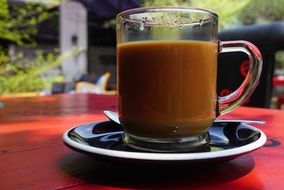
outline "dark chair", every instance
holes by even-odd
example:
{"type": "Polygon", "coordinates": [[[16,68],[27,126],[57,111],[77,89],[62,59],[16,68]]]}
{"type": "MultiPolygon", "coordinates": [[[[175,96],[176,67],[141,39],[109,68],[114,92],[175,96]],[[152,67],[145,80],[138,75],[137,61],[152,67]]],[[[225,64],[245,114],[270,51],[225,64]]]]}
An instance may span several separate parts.
{"type": "MultiPolygon", "coordinates": [[[[275,64],[275,53],[280,50],[284,50],[284,22],[274,22],[269,24],[255,25],[244,26],[234,29],[224,30],[219,33],[219,38],[221,41],[238,40],[246,40],[251,42],[257,46],[261,52],[263,57],[263,68],[259,84],[249,100],[244,104],[248,106],[259,107],[269,107],[270,105],[272,90],[272,80],[275,64]]],[[[248,68],[248,58],[245,54],[239,53],[227,53],[225,54],[220,54],[218,58],[218,95],[225,95],[234,90],[240,85],[244,78],[247,72],[248,68]]]]}
{"type": "Polygon", "coordinates": [[[52,85],[51,94],[58,94],[65,93],[69,93],[75,90],[75,83],[73,82],[54,82],[52,85]]]}

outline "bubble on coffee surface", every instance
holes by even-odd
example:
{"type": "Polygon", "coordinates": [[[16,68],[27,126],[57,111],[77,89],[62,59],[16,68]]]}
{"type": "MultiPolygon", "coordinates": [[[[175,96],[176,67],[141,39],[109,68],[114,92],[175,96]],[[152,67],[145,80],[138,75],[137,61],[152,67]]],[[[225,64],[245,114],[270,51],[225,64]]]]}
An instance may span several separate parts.
{"type": "Polygon", "coordinates": [[[125,24],[124,26],[124,30],[127,31],[129,30],[129,24],[125,24]]]}
{"type": "Polygon", "coordinates": [[[201,27],[206,21],[211,19],[208,17],[204,17],[186,16],[175,13],[171,14],[155,13],[145,13],[141,15],[133,15],[128,18],[122,18],[122,22],[123,26],[125,32],[131,29],[143,31],[144,30],[152,30],[152,28],[158,28],[161,30],[173,30],[171,31],[180,30],[186,26],[187,28],[190,27],[200,26],[201,27]]]}
{"type": "Polygon", "coordinates": [[[199,22],[199,23],[200,28],[203,24],[204,20],[200,19],[199,22]]]}
{"type": "Polygon", "coordinates": [[[209,18],[208,17],[196,18],[194,16],[192,17],[187,17],[180,15],[177,14],[173,15],[159,15],[151,16],[149,20],[144,20],[144,24],[150,24],[156,27],[161,28],[167,28],[171,30],[179,30],[183,28],[184,26],[191,27],[198,25],[201,27],[209,18]]]}
{"type": "Polygon", "coordinates": [[[142,18],[139,28],[140,30],[144,30],[145,27],[144,27],[147,21],[147,17],[142,17],[142,18]]]}
{"type": "Polygon", "coordinates": [[[144,24],[140,24],[139,28],[141,31],[144,30],[144,24]]]}
{"type": "Polygon", "coordinates": [[[173,132],[173,133],[177,133],[179,129],[180,128],[176,126],[174,131],[173,132]]]}

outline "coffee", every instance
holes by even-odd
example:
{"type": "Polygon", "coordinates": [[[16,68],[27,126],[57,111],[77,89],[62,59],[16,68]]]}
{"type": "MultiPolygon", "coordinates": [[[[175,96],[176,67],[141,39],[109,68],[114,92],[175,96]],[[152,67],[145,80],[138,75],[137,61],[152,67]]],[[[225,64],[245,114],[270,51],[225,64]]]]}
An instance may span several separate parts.
{"type": "Polygon", "coordinates": [[[119,118],[124,129],[123,138],[125,145],[145,151],[164,152],[183,152],[195,150],[203,146],[207,146],[210,141],[208,130],[214,119],[218,116],[230,112],[241,105],[249,97],[256,87],[260,76],[262,65],[262,59],[258,49],[252,44],[246,41],[233,41],[221,42],[218,38],[218,15],[210,11],[202,9],[189,7],[143,7],[122,12],[117,15],[117,23],[116,27],[117,35],[118,77],[118,104],[119,118]],[[250,64],[248,73],[242,84],[235,91],[228,95],[219,97],[216,94],[217,57],[218,53],[239,52],[245,52],[250,58],[250,64]]]}
{"type": "Polygon", "coordinates": [[[118,80],[119,116],[125,130],[129,134],[142,137],[170,138],[183,137],[198,135],[205,133],[216,117],[216,104],[217,98],[216,94],[217,60],[217,44],[209,41],[194,41],[141,41],[122,43],[117,45],[118,65],[118,80]]]}

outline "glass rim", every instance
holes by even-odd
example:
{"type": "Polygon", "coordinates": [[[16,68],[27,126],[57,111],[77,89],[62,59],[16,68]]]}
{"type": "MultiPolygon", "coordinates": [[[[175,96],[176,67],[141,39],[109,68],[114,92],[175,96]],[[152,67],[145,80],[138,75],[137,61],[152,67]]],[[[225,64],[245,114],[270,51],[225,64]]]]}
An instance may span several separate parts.
{"type": "Polygon", "coordinates": [[[194,7],[176,6],[154,6],[152,7],[142,7],[130,9],[126,10],[121,12],[116,15],[116,18],[122,17],[128,15],[135,14],[139,14],[144,13],[148,11],[149,12],[167,11],[176,11],[181,10],[186,12],[186,11],[198,13],[205,13],[213,16],[217,18],[218,18],[218,14],[212,11],[207,9],[194,7]]]}

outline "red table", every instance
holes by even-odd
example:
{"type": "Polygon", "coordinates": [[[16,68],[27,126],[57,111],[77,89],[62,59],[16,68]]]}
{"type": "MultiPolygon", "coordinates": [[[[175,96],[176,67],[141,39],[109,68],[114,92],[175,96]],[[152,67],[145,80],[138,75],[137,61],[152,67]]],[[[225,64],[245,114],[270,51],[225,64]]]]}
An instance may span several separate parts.
{"type": "Polygon", "coordinates": [[[242,156],[232,161],[215,165],[200,167],[186,166],[174,168],[163,166],[146,166],[141,167],[128,164],[121,164],[104,161],[99,161],[71,150],[62,143],[62,134],[71,127],[99,119],[106,119],[101,112],[105,109],[116,110],[116,97],[85,94],[76,94],[72,95],[60,95],[41,97],[17,98],[4,98],[0,100],[6,104],[0,111],[0,190],[15,189],[19,190],[24,189],[68,189],[72,190],[79,189],[143,189],[147,188],[174,189],[240,189],[244,190],[265,189],[284,189],[284,124],[284,111],[276,110],[249,108],[242,107],[224,117],[229,118],[265,119],[268,123],[258,126],[268,135],[268,141],[265,146],[251,153],[242,156]]]}

